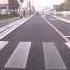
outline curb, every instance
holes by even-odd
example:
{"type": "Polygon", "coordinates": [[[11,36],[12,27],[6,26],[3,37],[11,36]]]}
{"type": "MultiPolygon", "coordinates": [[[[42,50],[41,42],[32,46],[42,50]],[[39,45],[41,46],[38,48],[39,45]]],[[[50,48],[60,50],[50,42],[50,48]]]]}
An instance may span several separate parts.
{"type": "Polygon", "coordinates": [[[51,15],[53,17],[58,19],[62,21],[70,24],[70,20],[69,20],[62,18],[61,18],[57,16],[51,15]]]}
{"type": "Polygon", "coordinates": [[[24,22],[23,20],[24,18],[21,19],[14,22],[9,25],[11,26],[8,25],[7,24],[8,27],[5,26],[1,28],[3,29],[0,33],[0,39],[4,38],[4,37],[10,33],[21,25],[25,23],[27,21],[35,15],[33,15],[27,18],[25,18],[24,22]],[[11,25],[11,24],[12,24],[13,25],[11,25]],[[18,25],[17,26],[17,24],[18,24],[18,25]]]}

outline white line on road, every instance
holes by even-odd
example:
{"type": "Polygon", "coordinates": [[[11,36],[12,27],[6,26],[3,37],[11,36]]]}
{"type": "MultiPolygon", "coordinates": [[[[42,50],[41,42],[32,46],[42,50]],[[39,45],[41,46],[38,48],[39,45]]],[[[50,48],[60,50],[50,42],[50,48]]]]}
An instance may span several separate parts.
{"type": "Polygon", "coordinates": [[[64,34],[59,30],[51,23],[45,18],[41,15],[42,18],[54,29],[67,43],[69,41],[69,39],[64,37],[64,34]]]}
{"type": "Polygon", "coordinates": [[[0,50],[6,46],[9,42],[7,41],[0,41],[0,50]]]}
{"type": "Polygon", "coordinates": [[[36,14],[32,15],[31,16],[27,18],[23,18],[15,21],[7,25],[0,27],[0,33],[8,28],[9,28],[17,24],[18,23],[20,23],[23,19],[23,24],[25,22],[35,15],[36,14]]]}
{"type": "Polygon", "coordinates": [[[44,57],[45,69],[67,69],[62,59],[60,54],[57,49],[54,43],[52,42],[46,42],[48,43],[44,42],[43,43],[43,47],[44,57]]]}
{"type": "MultiPolygon", "coordinates": [[[[17,23],[17,21],[14,22],[4,26],[0,27],[0,33],[10,27],[11,27],[17,23]]],[[[18,19],[18,21],[19,21],[19,20],[18,19]]]]}
{"type": "Polygon", "coordinates": [[[11,27],[7,26],[10,27],[1,33],[0,34],[0,39],[4,38],[4,37],[13,31],[21,25],[23,24],[32,17],[35,15],[33,15],[27,18],[28,19],[23,19],[16,21],[14,25],[12,23],[12,27],[10,24],[11,27]]]}
{"type": "Polygon", "coordinates": [[[70,41],[65,43],[66,45],[66,47],[67,45],[70,50],[70,41]]]}
{"type": "Polygon", "coordinates": [[[63,36],[69,38],[70,36],[63,36]]]}
{"type": "Polygon", "coordinates": [[[24,23],[22,22],[18,23],[16,24],[18,25],[15,25],[7,29],[1,33],[0,34],[0,39],[4,38],[4,37],[13,31],[21,25],[24,23]]]}
{"type": "Polygon", "coordinates": [[[26,67],[26,65],[29,53],[31,45],[31,42],[20,42],[17,47],[14,51],[10,58],[9,59],[5,66],[5,68],[16,68],[25,69],[26,67]]]}
{"type": "Polygon", "coordinates": [[[48,23],[59,35],[66,41],[65,44],[70,50],[70,41],[67,36],[66,38],[63,33],[60,31],[51,23],[45,18],[40,14],[43,19],[47,22],[48,22],[48,23]]]}
{"type": "Polygon", "coordinates": [[[22,22],[20,21],[24,18],[17,20],[11,23],[4,26],[0,27],[0,33],[8,28],[13,26],[14,25],[15,25],[20,22],[22,22]]]}
{"type": "Polygon", "coordinates": [[[57,16],[51,15],[53,17],[62,21],[70,24],[70,20],[65,19],[57,16]]]}

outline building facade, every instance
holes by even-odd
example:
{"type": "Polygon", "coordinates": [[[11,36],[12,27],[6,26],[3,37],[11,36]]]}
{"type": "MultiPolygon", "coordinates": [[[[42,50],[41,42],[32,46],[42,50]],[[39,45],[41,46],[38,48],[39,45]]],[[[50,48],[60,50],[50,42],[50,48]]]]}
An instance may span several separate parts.
{"type": "Polygon", "coordinates": [[[12,10],[18,9],[18,7],[19,5],[17,0],[8,0],[9,9],[14,9],[12,10]]]}

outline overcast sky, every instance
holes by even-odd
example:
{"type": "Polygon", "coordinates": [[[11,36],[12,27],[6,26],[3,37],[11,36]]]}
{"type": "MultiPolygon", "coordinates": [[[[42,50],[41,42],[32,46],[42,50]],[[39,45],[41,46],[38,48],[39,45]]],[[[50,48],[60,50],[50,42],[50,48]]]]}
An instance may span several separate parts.
{"type": "MultiPolygon", "coordinates": [[[[66,0],[30,0],[28,1],[32,1],[32,2],[37,9],[41,9],[46,6],[47,7],[51,7],[52,8],[54,4],[60,4],[66,0]]],[[[8,0],[0,0],[0,4],[7,4],[8,2],[8,0]]],[[[24,3],[23,2],[23,4],[24,4],[24,3]]]]}
{"type": "Polygon", "coordinates": [[[30,1],[34,1],[35,6],[37,9],[41,9],[45,7],[48,7],[53,8],[53,5],[56,4],[60,4],[64,2],[66,0],[32,0],[30,1]]]}
{"type": "Polygon", "coordinates": [[[7,4],[8,2],[8,0],[0,0],[0,4],[7,4]]]}

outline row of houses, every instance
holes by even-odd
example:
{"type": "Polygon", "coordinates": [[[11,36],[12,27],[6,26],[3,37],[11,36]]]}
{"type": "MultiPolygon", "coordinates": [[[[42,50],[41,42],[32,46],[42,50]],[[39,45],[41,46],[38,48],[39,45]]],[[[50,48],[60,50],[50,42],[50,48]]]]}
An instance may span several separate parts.
{"type": "Polygon", "coordinates": [[[6,4],[0,4],[0,15],[4,14],[8,14],[15,13],[15,11],[17,11],[19,5],[17,0],[8,0],[8,3],[6,4]]]}
{"type": "Polygon", "coordinates": [[[10,14],[8,6],[8,4],[0,4],[0,15],[9,14],[10,14]]]}
{"type": "MultiPolygon", "coordinates": [[[[20,3],[17,1],[20,1],[22,5],[22,2],[26,1],[24,0],[25,1],[21,0],[8,0],[8,4],[0,4],[0,12],[1,16],[3,14],[18,14],[19,12],[18,7],[19,9],[20,3]]],[[[29,1],[27,4],[27,9],[25,10],[30,10],[30,11],[34,9],[34,8],[30,3],[29,1]]],[[[29,0],[27,0],[27,1],[28,1],[29,0]]],[[[24,3],[23,4],[24,6],[24,3]]]]}

